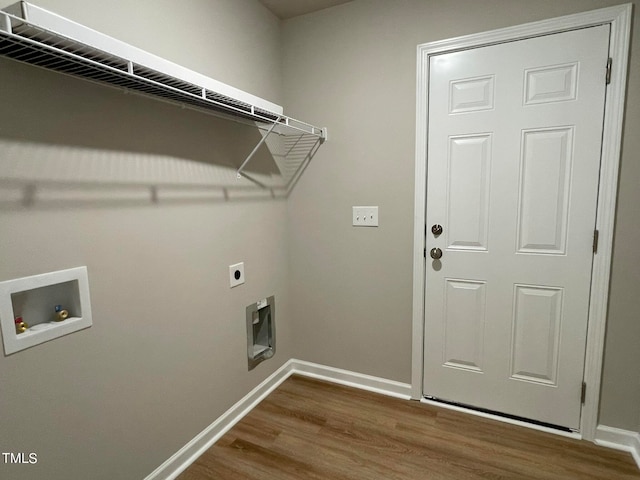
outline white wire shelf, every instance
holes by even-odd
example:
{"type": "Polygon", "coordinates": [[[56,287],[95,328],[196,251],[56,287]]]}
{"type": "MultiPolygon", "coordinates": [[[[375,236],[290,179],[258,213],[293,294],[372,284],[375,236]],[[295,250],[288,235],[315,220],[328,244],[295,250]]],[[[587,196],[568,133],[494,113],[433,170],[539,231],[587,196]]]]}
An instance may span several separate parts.
{"type": "Polygon", "coordinates": [[[130,91],[218,116],[254,125],[261,130],[263,137],[237,171],[237,175],[246,178],[261,186],[265,186],[247,173],[246,167],[257,150],[264,144],[270,149],[281,172],[287,189],[291,189],[307,163],[327,137],[327,130],[289,117],[282,113],[282,107],[192,71],[78,24],[27,2],[20,2],[0,11],[0,55],[17,61],[130,91]],[[307,147],[306,152],[300,152],[303,146],[307,147]]]}

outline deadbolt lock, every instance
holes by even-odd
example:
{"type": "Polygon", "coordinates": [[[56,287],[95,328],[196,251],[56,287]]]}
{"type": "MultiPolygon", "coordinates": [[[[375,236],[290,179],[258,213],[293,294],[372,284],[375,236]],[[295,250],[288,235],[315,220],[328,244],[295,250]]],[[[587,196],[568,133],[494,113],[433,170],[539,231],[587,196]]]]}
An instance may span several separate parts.
{"type": "Polygon", "coordinates": [[[439,248],[432,248],[430,251],[430,255],[432,259],[437,260],[441,258],[442,256],[442,250],[439,248]]]}
{"type": "Polygon", "coordinates": [[[438,224],[434,224],[431,228],[433,235],[437,236],[443,233],[443,228],[442,226],[438,224]]]}

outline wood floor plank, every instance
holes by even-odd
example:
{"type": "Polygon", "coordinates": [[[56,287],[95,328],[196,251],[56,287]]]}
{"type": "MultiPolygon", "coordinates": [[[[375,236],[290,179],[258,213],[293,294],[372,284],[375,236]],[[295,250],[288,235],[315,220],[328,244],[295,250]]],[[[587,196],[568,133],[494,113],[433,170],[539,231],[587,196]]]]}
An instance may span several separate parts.
{"type": "Polygon", "coordinates": [[[406,480],[577,480],[623,480],[640,479],[640,473],[630,454],[599,447],[591,443],[550,434],[411,401],[406,401],[295,375],[282,384],[179,476],[179,480],[229,479],[260,480],[369,480],[373,479],[406,480]]]}

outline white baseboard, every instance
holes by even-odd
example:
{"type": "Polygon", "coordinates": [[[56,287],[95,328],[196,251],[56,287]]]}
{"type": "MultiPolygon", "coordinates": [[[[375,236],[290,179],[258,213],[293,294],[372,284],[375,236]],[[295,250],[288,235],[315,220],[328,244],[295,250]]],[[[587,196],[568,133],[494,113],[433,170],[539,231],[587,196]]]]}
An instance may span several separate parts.
{"type": "Polygon", "coordinates": [[[327,381],[343,385],[373,392],[407,400],[411,399],[411,385],[395,381],[336,368],[299,360],[291,359],[292,365],[293,373],[300,375],[327,381]]]}
{"type": "Polygon", "coordinates": [[[640,433],[602,425],[597,425],[595,443],[599,445],[619,450],[630,452],[639,468],[640,468],[640,433]]]}
{"type": "Polygon", "coordinates": [[[144,480],[173,480],[257,405],[262,400],[293,374],[297,374],[404,399],[410,399],[411,385],[403,383],[294,359],[291,359],[256,387],[155,470],[147,476],[144,480]]]}
{"type": "Polygon", "coordinates": [[[147,476],[144,480],[173,480],[190,465],[258,404],[262,400],[274,390],[292,374],[291,359],[256,387],[178,451],[155,470],[147,476]]]}

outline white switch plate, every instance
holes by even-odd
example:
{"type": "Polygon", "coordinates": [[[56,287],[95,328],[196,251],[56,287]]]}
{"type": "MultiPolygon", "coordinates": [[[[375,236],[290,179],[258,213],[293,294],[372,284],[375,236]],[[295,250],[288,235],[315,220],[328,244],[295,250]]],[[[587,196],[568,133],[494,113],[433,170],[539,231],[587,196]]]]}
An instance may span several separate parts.
{"type": "Polygon", "coordinates": [[[229,268],[230,287],[232,288],[245,283],[244,264],[243,262],[232,265],[230,265],[229,268]]]}
{"type": "Polygon", "coordinates": [[[353,226],[361,226],[378,227],[378,206],[352,206],[353,220],[353,226]]]}

